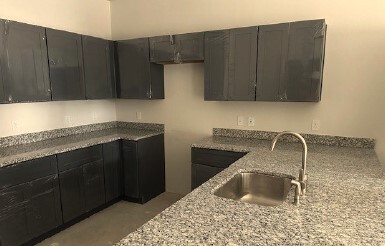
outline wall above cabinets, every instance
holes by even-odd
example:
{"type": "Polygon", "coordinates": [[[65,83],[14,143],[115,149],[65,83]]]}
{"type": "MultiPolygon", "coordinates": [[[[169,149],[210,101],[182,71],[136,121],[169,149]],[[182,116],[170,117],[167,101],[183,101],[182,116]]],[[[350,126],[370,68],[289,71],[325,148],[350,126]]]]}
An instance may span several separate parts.
{"type": "Polygon", "coordinates": [[[0,25],[1,54],[0,65],[0,102],[13,102],[77,100],[118,98],[127,99],[164,99],[164,79],[163,64],[204,62],[205,73],[204,80],[204,100],[211,101],[302,101],[317,102],[321,100],[321,96],[324,50],[326,26],[325,20],[314,20],[193,33],[161,36],[128,40],[115,41],[115,45],[110,41],[52,29],[19,23],[13,21],[1,20],[0,25]]]}

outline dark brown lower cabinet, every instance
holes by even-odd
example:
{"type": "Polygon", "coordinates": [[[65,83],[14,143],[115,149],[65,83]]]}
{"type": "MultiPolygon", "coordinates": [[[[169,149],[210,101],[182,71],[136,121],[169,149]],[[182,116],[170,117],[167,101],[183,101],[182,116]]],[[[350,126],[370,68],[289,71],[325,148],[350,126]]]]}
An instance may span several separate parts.
{"type": "Polygon", "coordinates": [[[192,148],[191,153],[191,159],[192,163],[191,170],[191,190],[196,188],[207,181],[239,159],[247,153],[239,152],[234,152],[218,150],[198,148],[192,148]]]}
{"type": "Polygon", "coordinates": [[[144,203],[165,191],[165,171],[164,134],[142,139],[137,141],[119,140],[101,145],[97,145],[42,158],[24,162],[13,166],[0,168],[0,246],[30,244],[40,241],[49,235],[63,229],[80,219],[97,211],[112,202],[117,201],[124,196],[129,200],[137,202],[144,203]]]}
{"type": "MultiPolygon", "coordinates": [[[[57,174],[37,179],[32,181],[19,184],[0,190],[0,245],[20,245],[27,242],[32,239],[37,237],[58,227],[62,224],[62,213],[61,209],[59,187],[57,174]]],[[[28,162],[20,164],[28,167],[22,171],[29,172],[28,162]]],[[[24,176],[28,178],[28,174],[24,176]]]]}
{"type": "Polygon", "coordinates": [[[123,140],[122,145],[122,152],[124,175],[124,185],[125,195],[127,199],[143,203],[148,201],[165,191],[165,166],[164,143],[164,136],[163,134],[135,141],[131,141],[123,140]]]}

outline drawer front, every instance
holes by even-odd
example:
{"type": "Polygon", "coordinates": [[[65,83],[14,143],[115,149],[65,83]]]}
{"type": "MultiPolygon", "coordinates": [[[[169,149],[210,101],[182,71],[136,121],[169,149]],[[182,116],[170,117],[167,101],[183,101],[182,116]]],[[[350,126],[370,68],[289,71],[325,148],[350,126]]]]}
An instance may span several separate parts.
{"type": "Polygon", "coordinates": [[[222,168],[226,168],[233,163],[245,155],[246,153],[239,152],[235,152],[216,150],[208,149],[196,148],[192,148],[191,159],[192,163],[197,164],[207,165],[209,166],[222,168]]]}
{"type": "Polygon", "coordinates": [[[48,176],[53,174],[57,174],[57,164],[55,156],[50,156],[46,157],[23,162],[13,166],[0,168],[0,189],[2,189],[24,183],[40,178],[48,176]]]}
{"type": "Polygon", "coordinates": [[[64,153],[59,154],[57,155],[59,172],[60,172],[74,168],[79,167],[87,163],[93,162],[95,161],[102,160],[103,157],[102,152],[102,146],[100,145],[95,145],[97,146],[93,146],[76,150],[64,153]]]}

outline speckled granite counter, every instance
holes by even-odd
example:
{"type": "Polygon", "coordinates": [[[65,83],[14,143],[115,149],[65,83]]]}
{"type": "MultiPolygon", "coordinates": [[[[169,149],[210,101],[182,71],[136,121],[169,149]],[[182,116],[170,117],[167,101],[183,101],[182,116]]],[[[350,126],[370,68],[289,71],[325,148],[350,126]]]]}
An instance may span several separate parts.
{"type": "Polygon", "coordinates": [[[367,148],[337,147],[313,144],[309,144],[308,161],[308,182],[307,193],[301,200],[298,206],[291,204],[294,195],[293,188],[289,194],[287,202],[277,207],[267,207],[230,200],[214,196],[213,191],[241,170],[256,170],[262,172],[272,172],[292,175],[297,177],[301,162],[301,145],[297,143],[289,143],[279,142],[272,153],[269,149],[271,141],[213,136],[193,145],[193,147],[225,150],[251,152],[170,207],[143,226],[120,241],[117,245],[385,245],[385,177],[383,168],[380,164],[373,149],[367,148]]]}
{"type": "Polygon", "coordinates": [[[29,160],[42,157],[69,151],[90,146],[114,141],[119,139],[132,140],[136,141],[140,139],[162,134],[164,130],[158,129],[145,129],[117,127],[110,128],[77,134],[69,135],[61,137],[50,138],[45,140],[11,146],[0,148],[0,167],[3,167],[29,160]]]}

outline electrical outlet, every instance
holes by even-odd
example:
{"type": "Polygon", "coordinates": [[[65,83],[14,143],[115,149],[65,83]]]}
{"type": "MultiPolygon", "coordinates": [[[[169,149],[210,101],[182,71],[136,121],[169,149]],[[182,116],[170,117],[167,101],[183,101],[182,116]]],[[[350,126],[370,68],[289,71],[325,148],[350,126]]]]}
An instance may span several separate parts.
{"type": "Polygon", "coordinates": [[[238,116],[237,119],[237,125],[239,126],[243,126],[244,124],[244,117],[242,116],[238,116]]]}
{"type": "Polygon", "coordinates": [[[142,119],[142,113],[140,112],[136,112],[136,117],[137,121],[141,121],[142,119]]]}
{"type": "Polygon", "coordinates": [[[70,126],[71,126],[73,121],[72,122],[72,117],[67,115],[66,117],[65,115],[65,125],[70,126]]]}
{"type": "Polygon", "coordinates": [[[255,124],[255,118],[253,117],[248,117],[248,126],[254,126],[255,124]]]}
{"type": "Polygon", "coordinates": [[[19,129],[20,125],[18,120],[14,120],[13,122],[12,120],[12,129],[13,131],[17,131],[19,129]]]}
{"type": "Polygon", "coordinates": [[[311,129],[314,131],[318,131],[320,128],[320,121],[318,120],[313,120],[312,122],[311,129]]]}

